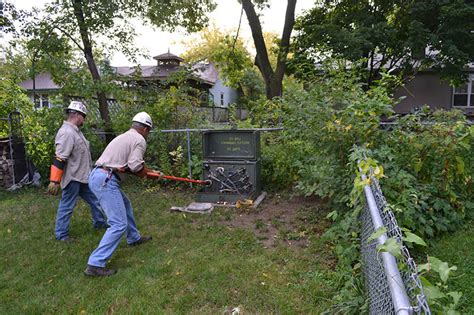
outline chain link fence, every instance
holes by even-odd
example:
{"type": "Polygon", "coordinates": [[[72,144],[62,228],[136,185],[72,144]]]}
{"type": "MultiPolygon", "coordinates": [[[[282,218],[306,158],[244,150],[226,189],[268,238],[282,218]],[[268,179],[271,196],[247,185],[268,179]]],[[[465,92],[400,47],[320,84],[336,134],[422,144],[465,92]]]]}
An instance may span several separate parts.
{"type": "MultiPolygon", "coordinates": [[[[393,213],[388,206],[377,180],[374,176],[370,175],[370,185],[366,185],[364,189],[366,204],[360,216],[361,224],[361,255],[369,304],[369,314],[431,314],[417,271],[416,265],[407,248],[403,245],[401,232],[393,213]],[[389,238],[394,238],[401,248],[401,258],[396,258],[387,252],[377,251],[377,245],[385,243],[389,238]],[[386,227],[386,233],[373,240],[368,239],[381,227],[386,227]]],[[[366,180],[365,174],[361,179],[366,180]]]]}

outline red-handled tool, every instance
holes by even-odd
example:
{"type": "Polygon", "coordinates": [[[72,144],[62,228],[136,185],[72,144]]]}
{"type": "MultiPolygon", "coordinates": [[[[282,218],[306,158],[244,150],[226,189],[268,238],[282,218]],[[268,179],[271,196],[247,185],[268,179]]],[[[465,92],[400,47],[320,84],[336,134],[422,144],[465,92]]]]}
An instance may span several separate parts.
{"type": "MultiPolygon", "coordinates": [[[[177,177],[168,175],[164,175],[162,178],[176,181],[180,181],[194,183],[202,185],[206,185],[208,186],[212,184],[213,183],[209,180],[198,180],[186,178],[177,177]]],[[[147,177],[150,178],[160,178],[160,177],[159,173],[151,172],[147,172],[147,177]]]]}

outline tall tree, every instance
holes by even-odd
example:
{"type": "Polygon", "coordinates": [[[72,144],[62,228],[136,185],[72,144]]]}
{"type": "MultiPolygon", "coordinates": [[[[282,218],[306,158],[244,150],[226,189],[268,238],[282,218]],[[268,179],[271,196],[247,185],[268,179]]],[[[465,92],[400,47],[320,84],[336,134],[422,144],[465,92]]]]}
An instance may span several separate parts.
{"type": "Polygon", "coordinates": [[[48,43],[53,39],[65,39],[74,46],[82,53],[93,81],[100,114],[104,124],[108,142],[114,137],[107,102],[107,89],[97,65],[96,51],[120,51],[135,61],[137,50],[133,45],[133,40],[135,35],[134,28],[130,21],[133,18],[145,19],[153,25],[163,29],[172,30],[182,27],[189,31],[195,31],[203,27],[207,22],[206,13],[214,9],[215,5],[213,0],[187,1],[177,1],[157,0],[153,1],[141,0],[59,0],[46,5],[44,12],[37,12],[33,13],[34,20],[25,26],[25,33],[30,35],[30,41],[37,51],[47,51],[48,43]]]}
{"type": "Polygon", "coordinates": [[[21,17],[21,14],[18,12],[13,4],[7,3],[0,1],[0,32],[4,32],[6,33],[15,31],[15,28],[14,21],[21,17]]]}
{"type": "Polygon", "coordinates": [[[474,56],[474,6],[467,0],[447,1],[443,0],[421,1],[387,0],[365,0],[361,1],[343,0],[325,0],[298,20],[295,29],[298,33],[294,45],[295,57],[292,61],[292,70],[302,70],[301,76],[315,70],[315,64],[329,57],[341,58],[352,62],[364,60],[361,72],[368,85],[380,77],[380,70],[396,70],[402,78],[409,78],[416,70],[426,68],[437,69],[446,78],[456,82],[463,80],[463,69],[474,56]]]}
{"type": "Polygon", "coordinates": [[[267,51],[266,45],[263,34],[260,20],[255,7],[262,9],[268,0],[241,0],[242,5],[248,20],[257,53],[255,59],[255,64],[260,71],[264,79],[266,90],[266,95],[269,100],[277,96],[281,96],[283,87],[282,83],[285,72],[290,44],[290,38],[295,22],[295,12],[296,0],[287,0],[287,6],[283,30],[278,44],[277,63],[275,69],[271,65],[267,51]]]}

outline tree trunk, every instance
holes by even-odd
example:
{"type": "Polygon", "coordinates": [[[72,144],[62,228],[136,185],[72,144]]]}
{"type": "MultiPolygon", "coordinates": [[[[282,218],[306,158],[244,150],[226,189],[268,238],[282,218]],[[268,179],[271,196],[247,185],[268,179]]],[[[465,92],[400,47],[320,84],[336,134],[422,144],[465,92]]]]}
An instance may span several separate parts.
{"type": "Polygon", "coordinates": [[[253,4],[251,0],[242,0],[242,4],[247,17],[256,49],[257,52],[255,60],[255,64],[259,69],[264,79],[266,90],[266,95],[269,100],[277,96],[281,96],[283,91],[282,84],[283,77],[286,69],[287,56],[289,48],[289,43],[291,34],[295,20],[295,12],[296,0],[288,0],[287,8],[285,16],[285,21],[282,35],[279,46],[277,65],[275,71],[272,68],[268,56],[262,32],[261,24],[253,4]]]}
{"type": "Polygon", "coordinates": [[[92,47],[92,43],[90,39],[89,31],[84,19],[83,6],[82,0],[73,0],[74,13],[78,24],[83,46],[83,50],[91,76],[94,82],[100,88],[97,92],[97,100],[98,98],[100,116],[104,123],[104,130],[107,143],[109,143],[115,137],[111,123],[106,94],[100,90],[101,77],[94,58],[92,47]]]}

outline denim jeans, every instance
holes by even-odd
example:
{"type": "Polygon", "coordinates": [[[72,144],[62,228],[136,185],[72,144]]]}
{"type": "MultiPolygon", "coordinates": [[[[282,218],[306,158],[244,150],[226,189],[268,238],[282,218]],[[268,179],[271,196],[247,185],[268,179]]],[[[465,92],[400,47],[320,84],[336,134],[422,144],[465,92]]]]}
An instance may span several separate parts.
{"type": "Polygon", "coordinates": [[[69,232],[69,227],[74,207],[75,207],[79,196],[89,204],[94,228],[100,228],[106,226],[106,219],[97,199],[93,192],[89,188],[88,184],[81,183],[76,181],[71,181],[62,191],[61,199],[57,211],[55,227],[55,233],[56,239],[60,240],[68,236],[69,232]]]}
{"type": "Polygon", "coordinates": [[[107,261],[111,256],[121,241],[122,235],[126,234],[126,239],[128,244],[138,241],[141,237],[136,225],[131,204],[126,195],[121,191],[120,184],[120,180],[114,175],[96,167],[91,173],[89,177],[89,186],[91,190],[97,197],[102,208],[106,213],[108,220],[108,227],[98,246],[89,257],[88,264],[97,267],[105,267],[107,261]]]}

